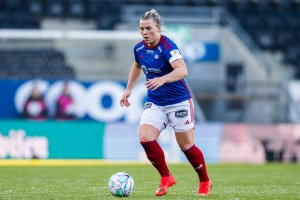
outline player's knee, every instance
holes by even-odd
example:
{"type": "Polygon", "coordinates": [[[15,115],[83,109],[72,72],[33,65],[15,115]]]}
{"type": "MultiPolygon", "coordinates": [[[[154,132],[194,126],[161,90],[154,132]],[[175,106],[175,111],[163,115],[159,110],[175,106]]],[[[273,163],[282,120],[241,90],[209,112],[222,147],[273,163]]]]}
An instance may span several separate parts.
{"type": "Polygon", "coordinates": [[[191,148],[192,146],[193,148],[194,143],[192,142],[188,142],[190,143],[178,143],[179,146],[182,151],[185,151],[191,148]]]}
{"type": "Polygon", "coordinates": [[[158,138],[150,134],[140,134],[139,140],[141,141],[139,142],[146,142],[153,141],[157,139],[158,138]]]}

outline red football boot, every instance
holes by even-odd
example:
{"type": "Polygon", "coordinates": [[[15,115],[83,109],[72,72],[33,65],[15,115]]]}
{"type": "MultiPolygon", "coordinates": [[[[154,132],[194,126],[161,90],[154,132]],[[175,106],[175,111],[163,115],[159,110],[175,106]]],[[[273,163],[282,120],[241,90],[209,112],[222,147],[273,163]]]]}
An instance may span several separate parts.
{"type": "Polygon", "coordinates": [[[200,184],[198,192],[198,194],[196,195],[201,196],[208,196],[212,187],[212,182],[209,178],[209,181],[204,182],[200,182],[200,184]]]}
{"type": "Polygon", "coordinates": [[[171,173],[170,176],[163,177],[161,178],[161,182],[159,187],[156,191],[156,196],[161,196],[167,193],[168,188],[174,185],[176,182],[175,178],[174,178],[171,173]]]}

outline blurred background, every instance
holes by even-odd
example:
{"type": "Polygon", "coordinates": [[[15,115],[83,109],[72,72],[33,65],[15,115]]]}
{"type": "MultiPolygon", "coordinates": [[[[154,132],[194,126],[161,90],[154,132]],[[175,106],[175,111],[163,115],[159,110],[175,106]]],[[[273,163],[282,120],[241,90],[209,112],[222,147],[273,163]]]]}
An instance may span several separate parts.
{"type": "MultiPolygon", "coordinates": [[[[154,8],[161,14],[164,22],[162,30],[164,34],[176,41],[188,66],[189,76],[186,80],[192,92],[196,111],[195,142],[203,149],[207,162],[214,163],[228,162],[249,163],[283,162],[300,162],[300,0],[295,0],[0,0],[0,159],[33,159],[91,159],[145,161],[146,157],[138,141],[138,128],[146,92],[143,83],[145,79],[141,77],[131,96],[131,108],[127,109],[119,107],[119,100],[125,88],[130,68],[134,59],[133,52],[134,45],[141,40],[139,32],[139,20],[142,13],[154,8]]],[[[168,127],[160,136],[159,141],[165,151],[167,159],[172,162],[186,162],[176,143],[172,129],[168,127]]]]}

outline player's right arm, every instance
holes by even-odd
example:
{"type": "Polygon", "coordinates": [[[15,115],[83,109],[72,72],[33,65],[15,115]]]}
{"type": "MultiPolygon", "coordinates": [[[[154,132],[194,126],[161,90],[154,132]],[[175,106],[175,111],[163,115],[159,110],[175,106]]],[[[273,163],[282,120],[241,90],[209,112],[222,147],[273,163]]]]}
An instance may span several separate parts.
{"type": "Polygon", "coordinates": [[[128,99],[131,94],[131,92],[142,71],[141,68],[140,64],[138,62],[134,61],[131,68],[129,75],[129,77],[128,81],[127,86],[124,93],[122,97],[121,96],[120,104],[123,108],[123,106],[129,107],[130,105],[130,101],[129,103],[128,99]]]}

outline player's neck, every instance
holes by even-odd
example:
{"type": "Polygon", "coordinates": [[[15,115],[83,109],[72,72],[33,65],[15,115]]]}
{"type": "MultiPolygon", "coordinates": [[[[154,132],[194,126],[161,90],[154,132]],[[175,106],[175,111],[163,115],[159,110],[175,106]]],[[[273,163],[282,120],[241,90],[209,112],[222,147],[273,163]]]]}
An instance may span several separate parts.
{"type": "Polygon", "coordinates": [[[152,48],[156,47],[159,43],[161,39],[162,35],[161,34],[158,38],[151,43],[147,43],[147,46],[151,48],[152,48]]]}

